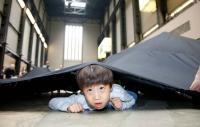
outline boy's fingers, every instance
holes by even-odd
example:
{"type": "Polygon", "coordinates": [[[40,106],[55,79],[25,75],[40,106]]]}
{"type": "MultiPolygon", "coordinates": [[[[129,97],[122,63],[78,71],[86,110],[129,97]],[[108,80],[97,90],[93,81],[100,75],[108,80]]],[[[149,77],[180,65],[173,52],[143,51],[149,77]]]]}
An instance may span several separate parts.
{"type": "Polygon", "coordinates": [[[111,102],[115,104],[115,105],[121,102],[120,101],[119,99],[113,99],[111,102]]]}
{"type": "Polygon", "coordinates": [[[112,101],[116,100],[118,98],[111,98],[112,101]]]}
{"type": "Polygon", "coordinates": [[[77,106],[78,112],[81,112],[82,110],[81,105],[79,103],[77,106]]]}
{"type": "Polygon", "coordinates": [[[74,108],[72,107],[70,107],[69,110],[70,112],[74,112],[74,108]]]}
{"type": "Polygon", "coordinates": [[[74,113],[83,112],[84,110],[81,104],[77,103],[76,104],[72,104],[72,105],[68,107],[68,111],[74,113]]]}
{"type": "Polygon", "coordinates": [[[77,108],[76,110],[76,106],[73,106],[72,108],[72,112],[76,112],[77,108]]]}
{"type": "Polygon", "coordinates": [[[82,105],[80,104],[73,104],[73,112],[77,113],[83,111],[82,105]]]}
{"type": "Polygon", "coordinates": [[[75,112],[79,112],[80,110],[79,105],[77,103],[75,106],[75,112]]]}
{"type": "Polygon", "coordinates": [[[78,106],[76,104],[74,107],[74,112],[77,112],[78,110],[78,106]]]}
{"type": "Polygon", "coordinates": [[[115,109],[117,109],[117,110],[121,108],[122,107],[122,103],[120,99],[121,98],[111,98],[111,101],[115,109]]]}
{"type": "Polygon", "coordinates": [[[68,109],[71,113],[73,111],[73,107],[71,106],[69,106],[68,109]]]}
{"type": "Polygon", "coordinates": [[[69,111],[73,113],[77,112],[78,110],[77,104],[73,104],[69,107],[69,111]]]}
{"type": "Polygon", "coordinates": [[[111,98],[111,101],[116,101],[121,99],[117,97],[116,97],[115,98],[111,98]]]}
{"type": "Polygon", "coordinates": [[[82,106],[83,105],[79,104],[79,109],[80,111],[84,111],[82,106]]]}

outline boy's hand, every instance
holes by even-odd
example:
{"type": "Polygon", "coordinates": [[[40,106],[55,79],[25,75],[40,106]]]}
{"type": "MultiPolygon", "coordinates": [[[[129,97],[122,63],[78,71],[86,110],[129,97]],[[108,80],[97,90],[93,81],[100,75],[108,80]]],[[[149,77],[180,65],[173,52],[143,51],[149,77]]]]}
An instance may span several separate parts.
{"type": "Polygon", "coordinates": [[[68,107],[68,111],[73,113],[77,113],[85,111],[84,110],[81,104],[77,103],[73,104],[68,107]]]}
{"type": "Polygon", "coordinates": [[[122,100],[121,102],[120,98],[116,98],[118,97],[114,98],[110,98],[112,99],[110,100],[113,106],[116,110],[121,110],[122,108],[122,100]]]}

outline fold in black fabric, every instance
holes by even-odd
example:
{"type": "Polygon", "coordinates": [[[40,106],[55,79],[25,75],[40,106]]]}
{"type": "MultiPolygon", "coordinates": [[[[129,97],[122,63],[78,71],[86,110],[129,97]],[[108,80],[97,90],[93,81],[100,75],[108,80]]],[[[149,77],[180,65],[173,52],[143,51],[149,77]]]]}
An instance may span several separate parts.
{"type": "Polygon", "coordinates": [[[115,81],[125,86],[127,89],[137,91],[142,91],[142,92],[159,94],[166,93],[164,95],[179,94],[183,97],[192,98],[200,101],[200,94],[197,92],[190,91],[189,87],[194,79],[195,75],[200,64],[200,41],[178,36],[173,35],[169,33],[163,33],[153,38],[140,43],[133,47],[125,50],[117,54],[113,55],[108,58],[103,62],[97,62],[85,63],[78,65],[73,66],[56,71],[52,72],[44,71],[39,71],[40,69],[31,74],[28,74],[22,78],[12,79],[0,80],[0,93],[6,93],[11,91],[11,89],[16,92],[16,91],[21,93],[25,92],[32,93],[36,92],[38,93],[47,92],[53,90],[63,89],[75,91],[78,90],[78,85],[77,85],[75,76],[77,71],[86,66],[92,64],[98,64],[108,68],[112,70],[114,74],[115,81]]]}

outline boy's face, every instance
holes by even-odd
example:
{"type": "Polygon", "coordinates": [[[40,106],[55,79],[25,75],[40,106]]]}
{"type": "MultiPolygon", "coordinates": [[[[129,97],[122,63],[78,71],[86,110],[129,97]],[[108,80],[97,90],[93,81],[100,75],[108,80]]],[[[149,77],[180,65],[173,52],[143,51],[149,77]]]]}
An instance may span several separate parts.
{"type": "Polygon", "coordinates": [[[87,101],[90,105],[91,106],[96,109],[99,110],[99,109],[103,109],[108,103],[110,99],[110,96],[111,88],[110,84],[93,84],[89,86],[83,88],[83,92],[87,101]]]}

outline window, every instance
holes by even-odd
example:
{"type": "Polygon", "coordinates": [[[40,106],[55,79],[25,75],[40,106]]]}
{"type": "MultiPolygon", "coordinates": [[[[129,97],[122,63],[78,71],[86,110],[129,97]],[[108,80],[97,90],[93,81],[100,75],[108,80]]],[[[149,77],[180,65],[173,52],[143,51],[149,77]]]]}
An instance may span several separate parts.
{"type": "Polygon", "coordinates": [[[41,52],[42,54],[41,50],[42,46],[42,42],[40,41],[39,41],[38,54],[38,67],[41,67],[41,54],[42,56],[41,52]]]}
{"type": "Polygon", "coordinates": [[[4,66],[3,64],[4,68],[4,69],[10,66],[10,65],[15,66],[15,64],[16,60],[12,57],[6,54],[5,53],[4,60],[4,66]]]}
{"type": "Polygon", "coordinates": [[[194,3],[194,0],[167,0],[167,12],[170,17],[172,17],[177,14],[185,8],[191,4],[194,3]]]}
{"type": "Polygon", "coordinates": [[[148,35],[158,27],[157,19],[157,15],[156,0],[139,0],[139,6],[141,18],[141,22],[142,28],[143,37],[146,37],[148,35]]]}
{"type": "MultiPolygon", "coordinates": [[[[0,24],[1,24],[2,21],[2,17],[0,13],[0,24]]],[[[0,26],[0,30],[1,29],[1,25],[0,26]]]]}
{"type": "Polygon", "coordinates": [[[22,56],[23,54],[22,58],[27,60],[28,58],[28,54],[29,50],[28,52],[29,44],[29,39],[31,27],[32,24],[30,23],[28,19],[25,20],[24,31],[23,41],[22,52],[22,56]]]}
{"type": "Polygon", "coordinates": [[[33,42],[32,47],[31,60],[31,64],[34,65],[35,65],[35,61],[36,49],[37,37],[37,33],[35,31],[33,34],[33,42]]]}
{"type": "Polygon", "coordinates": [[[0,0],[0,12],[3,12],[4,4],[4,0],[0,0]]]}
{"type": "Polygon", "coordinates": [[[17,51],[18,37],[18,33],[12,28],[14,27],[8,26],[7,39],[6,38],[7,44],[6,46],[11,50],[16,53],[17,51]]]}
{"type": "Polygon", "coordinates": [[[65,50],[64,57],[65,60],[80,61],[82,60],[82,35],[83,27],[81,26],[70,25],[66,25],[65,30],[65,47],[64,52],[65,50]]]}
{"type": "Polygon", "coordinates": [[[20,22],[21,12],[22,10],[20,6],[16,0],[12,1],[12,3],[11,8],[9,21],[18,32],[20,27],[20,22]]]}

